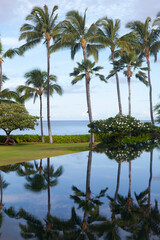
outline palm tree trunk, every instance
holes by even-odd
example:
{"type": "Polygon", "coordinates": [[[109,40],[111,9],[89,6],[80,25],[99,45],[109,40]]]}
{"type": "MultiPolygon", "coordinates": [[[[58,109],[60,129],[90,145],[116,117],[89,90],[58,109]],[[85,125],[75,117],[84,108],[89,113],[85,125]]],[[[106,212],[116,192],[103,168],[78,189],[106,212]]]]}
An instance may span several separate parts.
{"type": "Polygon", "coordinates": [[[121,164],[121,160],[118,164],[118,168],[117,181],[116,189],[114,197],[114,201],[116,201],[119,188],[120,180],[121,164]]]}
{"type": "MultiPolygon", "coordinates": [[[[86,91],[87,105],[89,118],[90,124],[93,120],[92,115],[91,103],[90,92],[90,75],[87,71],[86,74],[86,91]]],[[[92,132],[90,135],[90,144],[89,144],[91,148],[94,144],[94,135],[92,132]]],[[[87,59],[86,54],[85,48],[83,48],[83,52],[84,60],[85,60],[87,59]]]]}
{"type": "MultiPolygon", "coordinates": [[[[91,103],[90,92],[90,77],[88,76],[86,76],[86,94],[87,102],[88,110],[90,124],[93,120],[92,117],[91,103]]],[[[95,134],[91,133],[90,140],[90,146],[91,148],[94,144],[94,135],[95,134]]]]}
{"type": "Polygon", "coordinates": [[[1,195],[0,206],[0,210],[2,210],[3,204],[3,183],[1,173],[0,176],[0,181],[1,195]]]}
{"type": "Polygon", "coordinates": [[[131,197],[131,161],[129,161],[129,184],[128,197],[131,197]]]}
{"type": "MultiPolygon", "coordinates": [[[[117,182],[116,189],[114,197],[114,204],[116,201],[117,197],[120,183],[120,179],[121,165],[121,160],[118,164],[118,169],[117,178],[117,182]]],[[[113,222],[115,219],[115,213],[112,212],[111,218],[113,222]]]]}
{"type": "Polygon", "coordinates": [[[2,59],[0,57],[0,93],[2,89],[2,59]]]}
{"type": "Polygon", "coordinates": [[[50,56],[49,51],[50,41],[47,41],[47,114],[48,126],[49,142],[50,143],[52,144],[53,142],[51,130],[50,117],[50,88],[49,90],[50,86],[49,80],[50,70],[50,56]]]}
{"type": "Polygon", "coordinates": [[[48,195],[48,215],[50,215],[50,210],[51,206],[50,201],[50,158],[47,158],[47,181],[48,195]]]}
{"type": "MultiPolygon", "coordinates": [[[[115,75],[116,75],[116,80],[117,90],[118,102],[119,110],[119,114],[122,114],[122,108],[121,99],[120,92],[119,79],[117,71],[115,75]]],[[[114,65],[114,51],[112,50],[111,49],[112,53],[112,57],[113,67],[114,65]]]]}
{"type": "Polygon", "coordinates": [[[152,171],[153,157],[153,149],[150,153],[150,176],[149,180],[148,193],[148,202],[149,210],[148,210],[150,213],[150,208],[151,194],[151,187],[152,175],[152,171]]]}
{"type": "Polygon", "coordinates": [[[40,159],[39,174],[41,174],[43,169],[42,164],[42,159],[40,159]]]}
{"type": "Polygon", "coordinates": [[[128,82],[128,97],[129,111],[129,116],[131,116],[131,92],[130,81],[130,77],[127,78],[128,82]]]}
{"type": "Polygon", "coordinates": [[[89,200],[91,191],[90,190],[90,185],[91,171],[92,156],[92,151],[89,151],[88,160],[87,171],[86,186],[86,199],[89,200]]]}
{"type": "Polygon", "coordinates": [[[147,58],[148,72],[148,76],[149,88],[149,92],[150,106],[150,115],[152,124],[154,124],[153,110],[152,97],[152,88],[150,74],[150,63],[149,58],[147,58]]]}
{"type": "MultiPolygon", "coordinates": [[[[87,170],[86,185],[86,201],[89,201],[91,192],[90,187],[91,170],[92,156],[92,151],[89,151],[88,160],[87,170]]],[[[82,224],[82,230],[85,231],[87,227],[86,216],[87,218],[87,211],[85,210],[84,212],[82,224]]]]}
{"type": "Polygon", "coordinates": [[[44,143],[43,129],[43,125],[42,116],[42,97],[40,94],[40,119],[41,129],[42,143],[44,143]]]}

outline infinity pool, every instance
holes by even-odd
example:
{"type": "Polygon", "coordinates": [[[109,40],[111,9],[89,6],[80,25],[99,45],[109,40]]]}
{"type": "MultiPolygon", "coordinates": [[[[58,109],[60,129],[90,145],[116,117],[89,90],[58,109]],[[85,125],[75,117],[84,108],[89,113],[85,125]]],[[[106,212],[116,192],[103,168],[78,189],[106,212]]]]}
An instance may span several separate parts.
{"type": "Polygon", "coordinates": [[[91,240],[100,239],[160,239],[160,153],[160,149],[148,146],[147,151],[137,150],[136,153],[128,149],[127,156],[122,152],[106,150],[105,153],[89,152],[85,152],[39,160],[32,161],[13,165],[0,167],[0,186],[1,190],[0,207],[1,211],[0,218],[0,239],[8,240],[21,239],[65,239],[70,240],[87,239],[91,240]]]}

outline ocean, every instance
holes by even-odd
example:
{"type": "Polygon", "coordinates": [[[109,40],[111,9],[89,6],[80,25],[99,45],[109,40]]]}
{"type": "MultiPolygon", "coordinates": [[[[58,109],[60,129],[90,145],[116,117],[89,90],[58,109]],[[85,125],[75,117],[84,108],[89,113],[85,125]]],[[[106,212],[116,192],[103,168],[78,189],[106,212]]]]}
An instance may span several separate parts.
{"type": "MultiPolygon", "coordinates": [[[[79,120],[61,120],[57,121],[51,121],[51,127],[52,135],[69,135],[84,134],[88,134],[88,132],[89,128],[87,126],[89,122],[87,120],[83,121],[79,120]]],[[[23,130],[25,131],[15,130],[10,133],[14,135],[23,134],[36,134],[41,135],[40,127],[40,123],[39,121],[39,125],[35,127],[35,130],[23,130]]],[[[48,132],[47,121],[44,121],[43,123],[43,127],[44,135],[48,135],[48,132]]],[[[5,135],[5,133],[4,131],[0,129],[0,135],[5,135]]]]}

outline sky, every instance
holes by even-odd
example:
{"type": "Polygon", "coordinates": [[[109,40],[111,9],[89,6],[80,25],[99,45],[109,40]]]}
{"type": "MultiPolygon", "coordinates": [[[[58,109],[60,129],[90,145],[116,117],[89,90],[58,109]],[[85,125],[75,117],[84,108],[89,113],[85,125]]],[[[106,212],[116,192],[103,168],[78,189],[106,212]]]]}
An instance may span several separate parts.
{"type": "MultiPolygon", "coordinates": [[[[44,0],[0,0],[0,36],[4,51],[8,49],[20,46],[24,41],[18,41],[20,33],[20,27],[26,22],[25,18],[30,12],[34,6],[38,6],[43,7],[45,3],[51,10],[54,5],[58,5],[58,21],[64,20],[67,12],[71,10],[78,10],[82,15],[87,7],[87,26],[95,22],[100,18],[107,16],[107,17],[115,19],[119,18],[121,21],[121,26],[120,35],[129,31],[125,28],[125,24],[130,21],[139,20],[144,22],[148,15],[153,21],[160,10],[160,0],[112,0],[88,0],[84,1],[80,0],[44,0]]],[[[70,49],[66,50],[61,50],[51,55],[51,74],[55,74],[58,79],[58,83],[64,90],[63,96],[54,95],[51,99],[51,120],[88,120],[85,85],[84,79],[73,86],[71,84],[72,79],[69,75],[77,64],[77,62],[81,62],[83,57],[81,51],[76,55],[74,61],[70,58],[70,49]]],[[[12,59],[5,59],[3,65],[3,73],[10,79],[3,86],[3,88],[8,88],[14,91],[18,85],[23,85],[25,82],[24,74],[29,71],[38,68],[43,71],[47,71],[46,49],[44,45],[40,44],[25,53],[24,57],[16,56],[12,59]]],[[[107,84],[94,77],[91,80],[91,95],[93,118],[94,120],[101,119],[105,119],[109,117],[114,116],[118,113],[118,105],[115,78],[110,79],[107,84]]],[[[132,114],[135,117],[142,120],[150,119],[149,110],[149,89],[144,85],[133,77],[131,84],[132,114]]],[[[151,76],[153,91],[153,106],[159,102],[160,88],[159,80],[160,76],[160,53],[156,64],[151,58],[151,76]]],[[[124,75],[120,73],[120,86],[122,102],[122,108],[123,114],[128,114],[128,94],[127,81],[124,75]]],[[[109,60],[109,49],[100,50],[99,56],[99,60],[97,64],[103,67],[101,73],[107,76],[112,66],[109,60]]],[[[25,105],[30,114],[39,116],[39,100],[34,105],[32,100],[28,100],[25,105]]],[[[46,119],[47,112],[46,105],[46,100],[44,97],[43,102],[43,118],[46,119]]]]}

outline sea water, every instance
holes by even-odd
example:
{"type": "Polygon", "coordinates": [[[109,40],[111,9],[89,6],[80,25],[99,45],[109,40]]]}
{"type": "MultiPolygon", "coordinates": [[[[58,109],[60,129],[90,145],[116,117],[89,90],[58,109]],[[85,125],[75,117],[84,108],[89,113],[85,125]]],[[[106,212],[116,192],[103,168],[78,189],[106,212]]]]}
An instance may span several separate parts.
{"type": "MultiPolygon", "coordinates": [[[[89,129],[87,125],[90,123],[86,120],[60,120],[58,121],[51,121],[51,127],[52,135],[71,135],[84,134],[88,134],[88,131],[89,129]]],[[[36,134],[41,135],[40,125],[40,121],[38,125],[39,126],[35,126],[35,130],[30,130],[32,129],[26,130],[21,131],[19,130],[15,130],[10,133],[14,135],[21,134],[36,134]]],[[[48,132],[47,121],[43,121],[43,127],[44,135],[48,135],[48,132]]],[[[5,133],[1,128],[0,131],[0,135],[5,135],[5,133]]]]}

